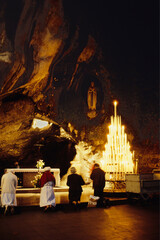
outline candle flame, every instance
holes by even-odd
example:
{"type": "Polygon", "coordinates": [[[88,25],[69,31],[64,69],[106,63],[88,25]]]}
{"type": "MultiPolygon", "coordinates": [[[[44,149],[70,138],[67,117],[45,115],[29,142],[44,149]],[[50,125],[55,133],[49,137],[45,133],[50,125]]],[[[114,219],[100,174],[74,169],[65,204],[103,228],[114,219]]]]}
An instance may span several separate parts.
{"type": "Polygon", "coordinates": [[[118,103],[118,101],[117,100],[113,100],[115,101],[113,102],[116,107],[118,103]]]}

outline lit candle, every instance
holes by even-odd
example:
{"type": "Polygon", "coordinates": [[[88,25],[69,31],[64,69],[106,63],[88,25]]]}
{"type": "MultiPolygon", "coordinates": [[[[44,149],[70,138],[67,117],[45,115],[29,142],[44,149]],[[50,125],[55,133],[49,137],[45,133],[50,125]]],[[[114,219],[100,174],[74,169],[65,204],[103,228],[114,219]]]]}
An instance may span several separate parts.
{"type": "Polygon", "coordinates": [[[109,135],[107,135],[107,140],[109,145],[109,135]]]}
{"type": "Polygon", "coordinates": [[[103,166],[106,170],[107,175],[108,174],[112,172],[113,172],[113,179],[116,180],[120,179],[124,179],[126,171],[127,172],[133,172],[133,164],[134,152],[131,154],[129,142],[127,142],[127,135],[125,132],[125,126],[121,126],[121,116],[117,116],[117,101],[115,101],[114,104],[114,114],[111,118],[111,124],[109,127],[109,133],[107,136],[107,142],[105,146],[105,155],[103,151],[103,155],[104,159],[103,166]]]}
{"type": "Polygon", "coordinates": [[[111,116],[111,124],[113,127],[113,116],[111,116]]]}
{"type": "Polygon", "coordinates": [[[115,100],[114,103],[114,114],[115,118],[117,114],[116,110],[116,107],[118,102],[115,100]]]}
{"type": "Polygon", "coordinates": [[[127,142],[127,136],[125,132],[125,150],[126,152],[127,142]]]}

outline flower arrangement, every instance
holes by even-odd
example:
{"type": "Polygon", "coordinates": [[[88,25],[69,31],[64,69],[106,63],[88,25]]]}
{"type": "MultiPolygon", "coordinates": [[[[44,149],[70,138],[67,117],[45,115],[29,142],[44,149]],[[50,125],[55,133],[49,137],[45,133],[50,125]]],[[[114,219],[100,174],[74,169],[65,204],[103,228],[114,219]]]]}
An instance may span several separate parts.
{"type": "Polygon", "coordinates": [[[43,161],[44,160],[39,159],[41,160],[37,161],[36,167],[39,169],[42,169],[45,164],[43,161]]]}
{"type": "Polygon", "coordinates": [[[40,186],[40,180],[42,175],[43,174],[39,172],[34,178],[35,179],[31,181],[31,185],[32,184],[34,188],[39,188],[40,186]]]}
{"type": "MultiPolygon", "coordinates": [[[[32,184],[34,188],[39,188],[40,186],[40,181],[42,174],[42,173],[38,171],[37,175],[35,175],[34,180],[31,181],[31,185],[32,184]]],[[[36,166],[38,169],[38,170],[44,168],[42,167],[46,164],[42,161],[44,160],[38,160],[36,166]]]]}

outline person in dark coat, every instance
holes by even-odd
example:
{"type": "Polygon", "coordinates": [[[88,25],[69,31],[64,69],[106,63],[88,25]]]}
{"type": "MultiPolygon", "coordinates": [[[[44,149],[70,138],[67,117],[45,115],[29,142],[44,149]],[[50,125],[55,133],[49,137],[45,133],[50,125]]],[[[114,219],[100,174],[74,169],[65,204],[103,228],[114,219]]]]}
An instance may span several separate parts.
{"type": "Polygon", "coordinates": [[[94,196],[98,196],[99,198],[99,200],[97,202],[97,207],[103,207],[103,190],[105,186],[105,173],[100,167],[98,163],[96,163],[95,162],[94,167],[90,176],[90,177],[93,181],[94,196]]]}
{"type": "Polygon", "coordinates": [[[76,174],[76,170],[75,167],[71,167],[71,173],[72,174],[68,175],[67,182],[68,187],[69,185],[69,200],[70,204],[78,204],[80,203],[80,199],[82,192],[82,188],[81,186],[85,184],[85,183],[81,175],[76,174]]]}

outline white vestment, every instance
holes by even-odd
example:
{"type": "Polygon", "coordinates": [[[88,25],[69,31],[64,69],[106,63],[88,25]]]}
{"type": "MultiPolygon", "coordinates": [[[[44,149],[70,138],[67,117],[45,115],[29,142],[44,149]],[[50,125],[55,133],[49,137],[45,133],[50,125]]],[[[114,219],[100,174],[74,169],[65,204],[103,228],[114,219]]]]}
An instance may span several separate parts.
{"type": "Polygon", "coordinates": [[[1,202],[2,206],[15,206],[17,205],[16,196],[16,189],[18,182],[17,176],[12,173],[13,172],[7,172],[9,173],[5,173],[2,177],[1,182],[1,202]]]}
{"type": "Polygon", "coordinates": [[[51,205],[55,207],[56,203],[55,202],[55,196],[53,188],[53,183],[54,182],[50,181],[48,182],[41,188],[40,199],[40,207],[42,207],[46,206],[51,205]]]}

